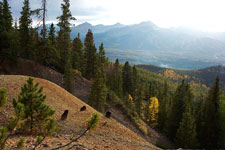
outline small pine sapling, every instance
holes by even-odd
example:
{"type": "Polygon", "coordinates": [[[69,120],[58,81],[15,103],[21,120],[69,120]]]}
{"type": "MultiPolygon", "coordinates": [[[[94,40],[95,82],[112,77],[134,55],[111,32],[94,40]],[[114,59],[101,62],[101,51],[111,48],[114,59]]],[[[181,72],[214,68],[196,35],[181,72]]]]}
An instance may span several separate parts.
{"type": "Polygon", "coordinates": [[[35,147],[32,149],[34,150],[44,141],[47,136],[51,136],[55,134],[54,133],[58,130],[58,128],[56,124],[56,120],[53,118],[48,118],[45,122],[45,124],[44,124],[42,132],[38,135],[40,136],[37,136],[35,147]]]}
{"type": "Polygon", "coordinates": [[[0,128],[0,149],[4,149],[5,148],[5,144],[9,137],[13,132],[17,126],[19,121],[23,118],[24,114],[23,111],[24,113],[24,105],[20,103],[18,103],[15,107],[14,103],[13,103],[15,114],[13,117],[9,118],[9,122],[7,126],[5,127],[0,128]]]}
{"type": "Polygon", "coordinates": [[[20,137],[19,141],[17,143],[17,148],[19,149],[23,147],[24,147],[24,141],[25,141],[24,137],[20,137]]]}
{"type": "Polygon", "coordinates": [[[6,102],[7,97],[7,93],[5,88],[0,88],[0,108],[4,106],[6,102]]]}

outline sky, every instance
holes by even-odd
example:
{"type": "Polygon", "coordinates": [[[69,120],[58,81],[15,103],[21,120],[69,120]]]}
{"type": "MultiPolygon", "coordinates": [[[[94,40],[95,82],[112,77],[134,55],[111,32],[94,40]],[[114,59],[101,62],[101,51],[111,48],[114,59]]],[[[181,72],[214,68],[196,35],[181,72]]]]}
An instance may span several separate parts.
{"type": "MultiPolygon", "coordinates": [[[[130,24],[136,24],[145,21],[150,21],[158,26],[163,28],[178,27],[188,27],[204,31],[211,32],[221,32],[225,31],[225,0],[70,0],[71,6],[70,8],[73,16],[78,20],[72,23],[76,25],[81,23],[88,22],[94,25],[99,24],[103,24],[108,25],[118,23],[129,25],[130,24]]],[[[56,17],[61,15],[61,6],[62,0],[47,0],[47,10],[48,8],[47,24],[52,22],[56,23],[57,21],[56,17]]],[[[9,0],[13,17],[18,19],[19,18],[23,3],[23,0],[9,0]]],[[[30,0],[31,8],[34,9],[39,8],[41,0],[30,0]]]]}

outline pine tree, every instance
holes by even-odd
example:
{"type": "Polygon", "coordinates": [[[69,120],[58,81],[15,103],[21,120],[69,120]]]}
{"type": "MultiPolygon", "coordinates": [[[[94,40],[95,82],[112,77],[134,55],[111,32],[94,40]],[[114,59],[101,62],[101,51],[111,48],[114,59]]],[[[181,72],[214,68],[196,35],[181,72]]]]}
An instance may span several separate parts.
{"type": "Polygon", "coordinates": [[[187,106],[186,112],[184,113],[183,114],[182,121],[180,122],[179,129],[177,131],[175,141],[177,147],[179,148],[190,149],[197,148],[198,146],[197,138],[196,127],[194,116],[192,113],[190,106],[187,106]]]}
{"type": "Polygon", "coordinates": [[[0,108],[4,106],[6,102],[7,97],[7,93],[5,88],[0,88],[0,108]]]}
{"type": "Polygon", "coordinates": [[[105,51],[103,43],[101,43],[101,45],[99,47],[99,53],[98,56],[99,54],[100,63],[104,64],[106,61],[105,51]]]}
{"type": "Polygon", "coordinates": [[[32,33],[32,29],[31,31],[32,25],[31,13],[29,0],[24,0],[24,6],[22,7],[21,16],[19,19],[19,24],[20,42],[20,46],[22,50],[21,52],[21,56],[26,59],[30,59],[33,54],[32,47],[32,38],[33,40],[32,33]]]}
{"type": "Polygon", "coordinates": [[[61,4],[62,15],[56,18],[59,20],[58,24],[57,24],[60,30],[58,32],[58,47],[60,54],[60,61],[61,71],[64,72],[65,70],[65,65],[68,59],[69,59],[69,55],[71,50],[70,31],[71,33],[70,25],[71,25],[70,21],[72,20],[76,20],[72,15],[70,9],[70,1],[68,0],[63,0],[63,2],[65,3],[61,4]]]}
{"type": "Polygon", "coordinates": [[[137,70],[135,64],[132,68],[132,78],[133,88],[132,86],[133,90],[132,93],[133,97],[136,97],[136,90],[138,86],[138,75],[137,70]]]}
{"type": "Polygon", "coordinates": [[[4,1],[0,3],[0,11],[1,15],[0,24],[1,22],[0,29],[0,63],[2,63],[5,61],[12,63],[12,62],[16,62],[16,57],[14,57],[15,53],[14,54],[15,50],[13,48],[13,36],[12,17],[9,4],[8,5],[8,0],[2,0],[4,1]]]}
{"type": "Polygon", "coordinates": [[[123,77],[123,92],[125,93],[132,94],[133,90],[133,85],[132,80],[133,82],[132,77],[132,70],[131,66],[130,66],[128,61],[126,62],[125,63],[123,69],[122,75],[123,77]]]}
{"type": "Polygon", "coordinates": [[[75,81],[74,77],[75,77],[72,67],[71,61],[69,60],[68,60],[66,65],[64,77],[64,84],[65,88],[68,92],[73,93],[74,91],[75,81]]]}
{"type": "Polygon", "coordinates": [[[123,91],[122,84],[123,86],[122,72],[121,67],[119,65],[119,61],[120,60],[116,59],[115,63],[114,63],[112,75],[107,75],[108,77],[107,86],[113,91],[114,91],[117,96],[122,97],[123,93],[123,91]]]}
{"type": "Polygon", "coordinates": [[[80,41],[80,36],[78,32],[78,36],[73,40],[72,57],[72,66],[73,68],[78,70],[82,72],[83,74],[84,70],[84,64],[83,66],[84,61],[83,54],[84,56],[83,51],[83,45],[81,39],[80,41]]]}
{"type": "Polygon", "coordinates": [[[168,128],[170,138],[173,139],[174,139],[178,128],[180,123],[182,119],[183,114],[186,110],[186,106],[187,104],[192,105],[193,101],[193,95],[190,88],[189,84],[185,83],[184,80],[183,80],[181,84],[177,87],[177,89],[173,98],[171,109],[171,111],[169,115],[169,130],[168,128]]]}
{"type": "Polygon", "coordinates": [[[220,101],[219,106],[219,110],[218,108],[219,116],[218,114],[219,120],[219,124],[218,122],[220,132],[218,136],[219,138],[218,147],[221,149],[225,149],[225,94],[223,93],[221,93],[220,101]]]}
{"type": "Polygon", "coordinates": [[[20,103],[24,105],[24,113],[25,115],[23,119],[24,121],[24,125],[22,126],[25,129],[29,128],[31,132],[32,131],[42,131],[43,124],[44,124],[46,120],[54,114],[54,111],[48,106],[44,104],[45,98],[46,100],[46,95],[43,95],[43,87],[39,88],[38,89],[39,83],[34,84],[33,80],[35,80],[33,78],[29,78],[27,81],[27,82],[21,89],[21,91],[19,95],[18,94],[18,99],[13,99],[13,105],[15,109],[20,103]]]}
{"type": "Polygon", "coordinates": [[[166,81],[164,84],[163,90],[162,97],[163,98],[159,99],[159,107],[158,122],[158,126],[162,131],[165,127],[165,124],[167,120],[168,114],[169,101],[168,86],[166,81]]]}
{"type": "Polygon", "coordinates": [[[105,80],[102,74],[105,73],[99,68],[98,67],[97,73],[93,81],[91,90],[90,94],[88,98],[88,104],[100,112],[103,112],[104,110],[105,102],[107,94],[107,90],[105,80]]]}
{"type": "Polygon", "coordinates": [[[48,39],[50,40],[51,45],[53,45],[53,47],[56,43],[55,34],[55,28],[53,22],[50,27],[48,35],[48,39]]]}
{"type": "Polygon", "coordinates": [[[86,79],[91,79],[91,78],[95,77],[96,71],[98,66],[97,63],[97,54],[96,52],[97,50],[94,43],[94,40],[92,31],[89,29],[86,35],[84,43],[85,49],[84,49],[85,67],[84,77],[88,78],[86,79]]]}
{"type": "Polygon", "coordinates": [[[220,95],[219,78],[218,76],[216,79],[216,82],[211,86],[206,99],[204,111],[205,116],[202,127],[200,133],[202,133],[199,138],[200,143],[202,148],[206,148],[208,149],[215,148],[221,148],[219,147],[218,147],[219,139],[219,116],[218,110],[219,110],[220,95]]]}
{"type": "Polygon", "coordinates": [[[3,25],[5,29],[6,32],[10,32],[12,29],[12,21],[13,21],[10,9],[8,2],[8,0],[3,0],[3,9],[2,10],[3,14],[2,18],[3,16],[3,25]]]}
{"type": "Polygon", "coordinates": [[[144,99],[144,91],[143,87],[139,87],[137,91],[137,94],[135,100],[135,104],[137,113],[141,116],[142,114],[142,106],[144,99]]]}

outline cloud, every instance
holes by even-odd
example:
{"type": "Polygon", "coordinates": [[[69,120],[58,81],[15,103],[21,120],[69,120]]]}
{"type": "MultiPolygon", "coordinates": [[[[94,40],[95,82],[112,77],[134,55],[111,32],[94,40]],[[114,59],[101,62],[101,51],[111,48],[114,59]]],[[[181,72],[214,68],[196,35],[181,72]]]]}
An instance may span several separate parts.
{"type": "MultiPolygon", "coordinates": [[[[70,2],[70,10],[72,14],[74,17],[79,16],[79,17],[84,19],[86,17],[87,19],[87,16],[92,16],[89,18],[93,18],[95,16],[97,16],[105,11],[103,7],[95,5],[91,6],[88,6],[87,4],[89,0],[78,0],[74,1],[74,0],[70,2]]],[[[47,21],[51,21],[55,22],[57,17],[61,15],[62,11],[61,10],[61,6],[62,0],[47,0],[47,21]]],[[[20,16],[20,12],[22,11],[23,1],[21,0],[10,0],[9,3],[10,4],[13,17],[18,19],[20,16]]],[[[32,10],[36,9],[41,7],[41,1],[39,0],[30,0],[30,6],[32,10]]]]}

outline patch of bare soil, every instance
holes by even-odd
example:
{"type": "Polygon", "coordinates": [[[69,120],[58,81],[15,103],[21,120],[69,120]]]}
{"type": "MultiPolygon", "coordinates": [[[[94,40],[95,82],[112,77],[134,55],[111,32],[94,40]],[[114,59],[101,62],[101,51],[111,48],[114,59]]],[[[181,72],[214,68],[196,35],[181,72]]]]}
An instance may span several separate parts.
{"type": "MultiPolygon", "coordinates": [[[[68,142],[75,136],[80,135],[85,128],[87,120],[88,120],[92,113],[96,112],[95,110],[65,90],[53,83],[44,79],[36,78],[35,81],[40,83],[40,86],[44,86],[44,93],[47,95],[46,104],[50,105],[56,112],[54,116],[57,120],[57,122],[61,130],[56,136],[52,137],[48,137],[39,148],[45,150],[64,144],[68,142]],[[65,109],[69,109],[69,113],[68,117],[66,121],[61,121],[60,118],[65,109]],[[85,105],[88,110],[80,112],[80,108],[85,105]]],[[[101,120],[99,125],[93,133],[89,133],[78,141],[79,144],[84,144],[87,148],[84,149],[97,150],[107,149],[114,150],[140,150],[159,149],[140,137],[129,129],[119,123],[115,120],[106,118],[101,114],[101,120]]],[[[12,107],[11,103],[13,98],[16,98],[20,91],[21,86],[26,83],[28,77],[24,76],[14,75],[0,75],[0,87],[4,87],[7,89],[8,95],[7,93],[8,98],[7,105],[1,110],[0,123],[5,124],[6,119],[13,114],[12,107]]],[[[27,136],[25,139],[25,149],[31,149],[35,141],[35,137],[27,136]]],[[[15,144],[19,137],[18,136],[14,136],[10,138],[7,144],[8,149],[15,149],[15,144]]]]}

